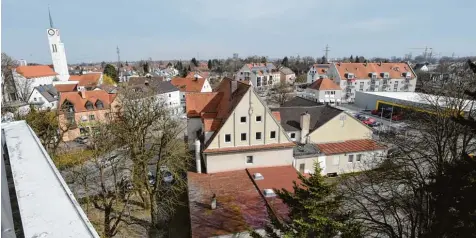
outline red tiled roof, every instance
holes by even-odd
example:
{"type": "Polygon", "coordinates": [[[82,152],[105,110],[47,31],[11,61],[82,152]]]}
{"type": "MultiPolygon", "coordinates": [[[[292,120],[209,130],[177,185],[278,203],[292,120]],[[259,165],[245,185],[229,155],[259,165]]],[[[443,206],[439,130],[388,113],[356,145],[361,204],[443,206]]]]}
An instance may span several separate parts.
{"type": "Polygon", "coordinates": [[[60,104],[58,105],[62,105],[66,100],[70,102],[74,105],[75,112],[81,112],[88,111],[85,106],[87,101],[92,102],[94,110],[103,110],[101,109],[97,109],[95,104],[99,99],[103,103],[104,109],[109,109],[111,104],[115,98],[115,94],[109,94],[103,90],[92,90],[94,91],[72,92],[64,92],[60,94],[60,104]],[[83,93],[85,94],[85,99],[80,95],[83,93]]]}
{"type": "Polygon", "coordinates": [[[359,140],[350,140],[342,142],[316,144],[320,151],[327,155],[338,154],[357,152],[369,151],[382,150],[387,148],[379,144],[373,140],[369,139],[363,139],[359,140]]]}
{"type": "Polygon", "coordinates": [[[209,76],[209,72],[195,72],[191,71],[193,72],[189,72],[186,76],[185,78],[189,78],[193,79],[195,78],[195,74],[197,74],[201,76],[203,78],[208,78],[209,76]]]}
{"type": "Polygon", "coordinates": [[[186,101],[186,112],[188,117],[200,117],[202,112],[217,112],[217,107],[222,97],[222,94],[215,92],[207,92],[205,93],[186,93],[185,97],[186,101]]]}
{"type": "Polygon", "coordinates": [[[171,81],[171,83],[175,86],[182,92],[201,92],[202,88],[204,84],[205,80],[204,78],[195,79],[187,78],[173,78],[171,81]]]}
{"type": "Polygon", "coordinates": [[[267,222],[268,216],[265,202],[245,170],[234,171],[211,174],[199,174],[188,171],[188,185],[189,205],[192,237],[208,237],[245,232],[249,229],[257,229],[264,228],[267,222]],[[209,209],[213,194],[216,194],[217,204],[217,208],[214,210],[209,209]]]}
{"type": "MultiPolygon", "coordinates": [[[[301,182],[298,177],[297,170],[292,166],[290,165],[286,166],[269,167],[255,168],[250,168],[246,170],[252,180],[255,173],[259,173],[265,178],[262,180],[253,180],[260,192],[264,196],[264,189],[273,189],[275,192],[277,188],[280,190],[285,189],[290,192],[294,192],[293,181],[295,181],[298,186],[301,182]]],[[[276,197],[269,198],[265,198],[268,203],[272,208],[275,213],[281,218],[287,218],[289,211],[288,207],[282,201],[282,200],[276,197]]]]}
{"type": "Polygon", "coordinates": [[[337,85],[333,80],[326,78],[322,79],[319,79],[312,83],[309,88],[317,90],[341,90],[340,86],[337,85]]]}
{"type": "Polygon", "coordinates": [[[77,84],[75,83],[71,83],[69,84],[58,84],[54,85],[54,86],[58,92],[62,93],[63,92],[72,92],[77,91],[77,84]]]}
{"type": "Polygon", "coordinates": [[[211,118],[204,118],[203,121],[204,127],[204,131],[206,132],[217,131],[220,126],[222,121],[221,119],[211,118]]]}
{"type": "Polygon", "coordinates": [[[281,120],[281,118],[280,111],[272,111],[272,114],[279,123],[281,120]]]}
{"type": "Polygon", "coordinates": [[[212,153],[223,153],[241,151],[257,150],[276,149],[282,149],[291,148],[295,146],[295,144],[291,142],[287,142],[289,143],[277,143],[275,144],[257,145],[246,146],[230,147],[221,148],[207,149],[202,152],[209,154],[212,153]]]}
{"type": "Polygon", "coordinates": [[[36,65],[34,66],[20,66],[16,68],[16,72],[20,74],[26,78],[34,78],[52,76],[58,75],[52,68],[47,65],[36,65]]]}
{"type": "Polygon", "coordinates": [[[414,79],[415,77],[411,68],[407,63],[334,63],[341,78],[345,78],[347,73],[353,73],[356,79],[369,79],[371,73],[376,73],[377,79],[381,79],[383,78],[381,73],[385,72],[389,73],[389,78],[404,78],[403,73],[408,72],[412,74],[410,79],[414,79]]]}
{"type": "Polygon", "coordinates": [[[71,75],[69,79],[69,81],[79,81],[78,84],[80,86],[96,86],[99,82],[100,76],[101,78],[101,73],[88,73],[90,74],[76,75],[71,75]]]}

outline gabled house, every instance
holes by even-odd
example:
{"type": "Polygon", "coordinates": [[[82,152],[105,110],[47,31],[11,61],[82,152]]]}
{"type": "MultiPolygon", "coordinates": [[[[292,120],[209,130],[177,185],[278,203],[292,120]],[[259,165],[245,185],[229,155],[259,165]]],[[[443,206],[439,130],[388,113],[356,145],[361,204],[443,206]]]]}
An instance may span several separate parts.
{"type": "Polygon", "coordinates": [[[251,63],[249,64],[245,64],[236,74],[235,80],[240,81],[247,81],[256,88],[260,90],[264,90],[273,86],[281,81],[281,76],[280,72],[273,63],[251,63]]]}
{"type": "Polygon", "coordinates": [[[41,111],[43,110],[56,109],[58,100],[59,93],[58,92],[54,86],[50,84],[51,85],[45,85],[34,87],[34,88],[28,100],[29,104],[34,106],[36,109],[41,111]]]}
{"type": "Polygon", "coordinates": [[[197,169],[200,173],[202,167],[208,173],[212,173],[258,167],[292,165],[292,148],[294,144],[285,133],[283,129],[250,85],[235,80],[224,78],[215,92],[201,93],[187,93],[186,99],[188,139],[190,147],[195,149],[197,169]]]}
{"type": "Polygon", "coordinates": [[[327,74],[330,67],[330,64],[315,64],[311,66],[307,74],[307,84],[311,84],[317,80],[320,79],[328,78],[328,76],[327,74]]]}
{"type": "Polygon", "coordinates": [[[327,105],[323,105],[307,99],[296,97],[277,108],[273,109],[273,115],[280,120],[281,125],[291,139],[300,145],[294,149],[294,167],[303,173],[313,173],[312,169],[314,163],[319,162],[324,174],[336,174],[352,172],[362,170],[364,165],[366,165],[376,157],[381,156],[385,153],[385,148],[372,140],[373,133],[371,129],[360,121],[345,112],[341,110],[327,105]],[[331,150],[335,147],[340,150],[331,150]]]}
{"type": "Polygon", "coordinates": [[[103,77],[103,73],[87,73],[89,74],[77,75],[72,75],[69,77],[69,81],[72,82],[76,83],[76,81],[78,86],[77,86],[79,90],[83,89],[83,88],[87,90],[92,90],[98,86],[102,84],[103,77]]]}
{"type": "Polygon", "coordinates": [[[192,79],[196,78],[203,79],[201,78],[209,79],[210,77],[209,78],[210,73],[208,72],[204,72],[192,71],[188,73],[185,78],[192,78],[192,79]]]}
{"type": "Polygon", "coordinates": [[[118,100],[116,100],[116,94],[110,94],[103,90],[98,90],[88,91],[84,90],[73,92],[66,92],[60,93],[59,107],[58,110],[60,127],[63,129],[69,128],[67,132],[63,136],[63,140],[66,141],[74,140],[77,136],[88,135],[95,131],[95,125],[99,122],[107,122],[110,118],[109,113],[113,113],[117,110],[118,100]]]}
{"type": "Polygon", "coordinates": [[[177,78],[173,78],[170,82],[176,87],[180,90],[180,94],[181,106],[182,106],[184,111],[186,110],[185,107],[185,95],[186,93],[197,92],[212,92],[212,88],[210,84],[208,79],[204,78],[181,78],[175,77],[177,78]]]}
{"type": "Polygon", "coordinates": [[[12,70],[13,78],[14,79],[17,96],[16,98],[27,100],[31,93],[34,87],[45,85],[54,84],[54,82],[59,81],[58,74],[50,66],[46,65],[36,65],[34,66],[19,66],[12,70]]]}
{"type": "Polygon", "coordinates": [[[163,81],[153,77],[149,78],[143,77],[130,78],[128,83],[129,87],[136,91],[140,92],[144,92],[144,96],[150,93],[154,94],[156,98],[162,100],[167,108],[169,109],[172,115],[178,115],[184,112],[180,102],[180,92],[178,88],[173,85],[170,81],[163,81]]]}
{"type": "Polygon", "coordinates": [[[55,84],[54,86],[57,92],[60,93],[67,92],[71,92],[78,91],[78,85],[74,83],[71,83],[67,84],[55,84]]]}
{"type": "Polygon", "coordinates": [[[342,93],[342,89],[332,80],[328,78],[323,78],[315,81],[307,88],[305,89],[306,95],[309,99],[315,100],[321,103],[330,103],[335,104],[341,102],[342,93]]]}
{"type": "Polygon", "coordinates": [[[343,63],[337,62],[339,63],[332,63],[327,74],[343,89],[342,98],[342,102],[353,102],[355,99],[355,91],[382,92],[392,91],[395,92],[415,92],[417,77],[415,73],[408,63],[343,63]]]}
{"type": "Polygon", "coordinates": [[[294,83],[296,79],[296,75],[295,74],[290,68],[286,67],[281,67],[279,68],[280,74],[280,82],[283,83],[292,84],[294,83]]]}

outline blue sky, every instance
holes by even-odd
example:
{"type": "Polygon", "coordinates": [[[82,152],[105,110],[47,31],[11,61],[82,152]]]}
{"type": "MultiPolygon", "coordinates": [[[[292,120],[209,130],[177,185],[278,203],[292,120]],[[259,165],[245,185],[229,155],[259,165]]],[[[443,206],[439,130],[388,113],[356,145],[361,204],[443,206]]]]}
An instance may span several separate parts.
{"type": "Polygon", "coordinates": [[[294,55],[321,57],[326,43],[331,47],[330,57],[340,57],[354,55],[391,57],[404,55],[412,50],[414,56],[423,51],[408,48],[433,47],[435,53],[450,55],[454,52],[458,56],[476,55],[476,34],[473,15],[476,10],[476,0],[402,0],[398,1],[382,0],[178,0],[84,0],[80,1],[62,0],[2,0],[1,29],[1,50],[18,59],[25,59],[29,62],[51,63],[46,34],[48,24],[48,3],[50,6],[55,27],[60,29],[62,41],[65,45],[69,63],[107,61],[116,59],[116,44],[121,48],[121,59],[130,61],[151,58],[155,60],[178,59],[189,59],[198,55],[200,59],[231,57],[235,51],[242,57],[253,55],[265,55],[273,58],[294,55]]]}

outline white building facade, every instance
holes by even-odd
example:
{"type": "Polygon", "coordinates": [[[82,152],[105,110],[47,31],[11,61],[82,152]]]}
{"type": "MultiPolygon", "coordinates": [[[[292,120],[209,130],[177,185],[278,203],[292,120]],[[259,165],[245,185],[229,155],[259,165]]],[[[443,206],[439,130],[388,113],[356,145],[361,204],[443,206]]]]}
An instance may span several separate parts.
{"type": "Polygon", "coordinates": [[[415,90],[417,77],[412,68],[406,63],[332,63],[329,69],[328,75],[342,88],[342,102],[355,102],[355,91],[372,92],[414,92],[415,90]]]}
{"type": "Polygon", "coordinates": [[[245,64],[236,74],[235,80],[240,81],[249,81],[251,85],[260,90],[264,90],[273,86],[279,83],[281,79],[281,74],[279,70],[271,63],[253,63],[249,64],[245,64]]]}
{"type": "Polygon", "coordinates": [[[314,82],[319,79],[327,78],[327,73],[330,66],[329,64],[315,64],[311,66],[307,74],[307,79],[306,83],[308,84],[312,84],[314,82]]]}

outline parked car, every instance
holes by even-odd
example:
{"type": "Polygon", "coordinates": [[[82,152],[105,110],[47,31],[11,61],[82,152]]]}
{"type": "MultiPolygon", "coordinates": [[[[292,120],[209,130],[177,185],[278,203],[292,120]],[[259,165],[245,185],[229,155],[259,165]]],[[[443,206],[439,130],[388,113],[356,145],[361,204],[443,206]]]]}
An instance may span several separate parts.
{"type": "Polygon", "coordinates": [[[88,137],[86,136],[81,136],[76,138],[73,140],[77,143],[82,144],[87,144],[88,142],[88,137]]]}
{"type": "Polygon", "coordinates": [[[376,121],[374,118],[369,118],[363,121],[362,122],[367,125],[371,125],[377,122],[376,121]]]}
{"type": "Polygon", "coordinates": [[[403,120],[403,114],[401,113],[395,115],[393,115],[392,118],[393,121],[398,121],[403,120]]]}
{"type": "Polygon", "coordinates": [[[380,110],[374,109],[376,110],[372,110],[371,113],[372,115],[376,115],[381,116],[382,112],[382,110],[380,110]]]}

